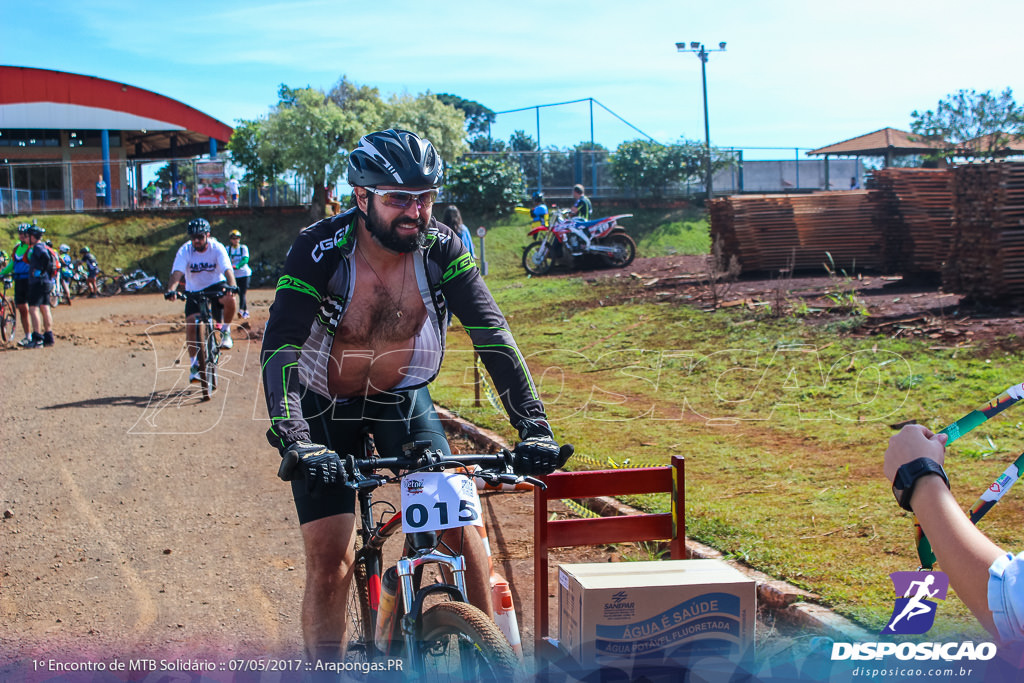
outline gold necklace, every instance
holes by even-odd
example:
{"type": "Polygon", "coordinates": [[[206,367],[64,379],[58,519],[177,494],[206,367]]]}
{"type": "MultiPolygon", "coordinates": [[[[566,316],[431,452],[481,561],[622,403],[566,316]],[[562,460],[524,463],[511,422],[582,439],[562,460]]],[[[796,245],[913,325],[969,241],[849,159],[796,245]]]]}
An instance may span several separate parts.
{"type": "MultiPolygon", "coordinates": [[[[357,251],[383,288],[388,298],[395,309],[397,318],[401,318],[403,314],[401,308],[392,295],[390,290],[369,261],[363,253],[362,249],[357,247],[357,251]]],[[[406,280],[408,260],[403,260],[403,279],[399,298],[403,297],[406,280]]]]}

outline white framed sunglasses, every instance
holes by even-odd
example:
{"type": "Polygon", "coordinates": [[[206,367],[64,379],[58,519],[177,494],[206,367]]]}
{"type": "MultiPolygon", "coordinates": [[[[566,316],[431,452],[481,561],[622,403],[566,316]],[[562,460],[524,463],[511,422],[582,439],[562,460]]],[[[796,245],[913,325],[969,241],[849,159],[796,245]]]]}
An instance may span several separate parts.
{"type": "Polygon", "coordinates": [[[419,208],[429,208],[436,201],[438,194],[437,189],[431,189],[416,191],[382,190],[372,187],[365,187],[364,189],[380,197],[383,204],[392,208],[407,209],[415,201],[419,208]]]}

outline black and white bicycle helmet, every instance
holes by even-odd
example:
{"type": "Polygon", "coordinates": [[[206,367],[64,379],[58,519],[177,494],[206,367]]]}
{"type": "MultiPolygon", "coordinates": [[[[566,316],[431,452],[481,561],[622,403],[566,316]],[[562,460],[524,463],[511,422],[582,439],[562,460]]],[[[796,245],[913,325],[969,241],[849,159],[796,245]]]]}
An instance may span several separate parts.
{"type": "Polygon", "coordinates": [[[187,225],[187,231],[189,236],[193,236],[203,234],[208,234],[212,231],[209,222],[203,218],[196,218],[189,221],[187,225]]]}
{"type": "Polygon", "coordinates": [[[45,233],[45,229],[40,226],[36,224],[29,224],[25,229],[25,233],[33,236],[40,237],[45,233]]]}
{"type": "Polygon", "coordinates": [[[352,186],[367,187],[388,186],[418,188],[436,188],[441,186],[443,181],[443,162],[435,147],[428,141],[409,131],[391,129],[362,136],[356,149],[349,154],[348,173],[348,183],[352,186]]]}

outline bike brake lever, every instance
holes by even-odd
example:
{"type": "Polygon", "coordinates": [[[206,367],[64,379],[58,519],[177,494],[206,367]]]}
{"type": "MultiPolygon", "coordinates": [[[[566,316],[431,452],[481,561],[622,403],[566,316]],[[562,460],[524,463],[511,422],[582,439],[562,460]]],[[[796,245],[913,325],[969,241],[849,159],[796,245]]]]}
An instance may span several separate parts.
{"type": "Polygon", "coordinates": [[[523,481],[531,484],[541,489],[541,490],[545,490],[548,488],[545,482],[537,478],[530,476],[525,476],[525,474],[522,478],[523,481]]]}

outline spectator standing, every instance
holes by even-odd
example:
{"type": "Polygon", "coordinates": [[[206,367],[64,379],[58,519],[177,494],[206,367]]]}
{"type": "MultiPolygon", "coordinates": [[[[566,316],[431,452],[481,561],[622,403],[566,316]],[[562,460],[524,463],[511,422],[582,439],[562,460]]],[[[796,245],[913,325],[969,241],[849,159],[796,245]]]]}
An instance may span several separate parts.
{"type": "Polygon", "coordinates": [[[592,207],[591,200],[585,194],[585,187],[581,184],[576,184],[573,189],[573,194],[575,201],[574,205],[570,210],[571,215],[583,221],[590,220],[592,213],[592,207]]]}
{"type": "Polygon", "coordinates": [[[162,203],[162,191],[161,187],[157,184],[153,184],[153,200],[154,206],[159,207],[162,203]]]}
{"type": "Polygon", "coordinates": [[[28,243],[27,230],[32,226],[26,223],[18,224],[18,231],[19,241],[12,250],[11,260],[0,272],[1,277],[12,276],[14,281],[14,303],[20,317],[25,337],[17,343],[20,347],[27,347],[31,342],[28,296],[29,261],[28,254],[31,248],[28,243]]]}
{"type": "Polygon", "coordinates": [[[97,208],[101,209],[105,207],[107,194],[107,185],[105,182],[102,174],[100,174],[95,185],[95,192],[97,203],[97,208]]]}
{"type": "Polygon", "coordinates": [[[470,231],[467,226],[463,223],[460,211],[455,205],[449,205],[444,211],[442,222],[459,235],[464,245],[471,256],[475,257],[472,241],[472,237],[470,231]]]}
{"type": "Polygon", "coordinates": [[[49,303],[49,297],[53,286],[52,269],[54,265],[52,253],[40,239],[46,230],[33,223],[26,231],[28,239],[27,243],[30,247],[29,258],[28,297],[29,316],[32,330],[32,341],[24,347],[33,348],[53,345],[52,319],[49,303]]]}
{"type": "Polygon", "coordinates": [[[236,208],[238,206],[239,188],[239,184],[237,180],[234,176],[231,176],[226,183],[229,205],[236,208]]]}
{"type": "Polygon", "coordinates": [[[229,243],[227,250],[235,275],[235,279],[239,295],[239,316],[244,319],[249,317],[246,294],[252,271],[248,261],[250,257],[248,247],[241,243],[241,232],[236,229],[229,232],[229,243]]]}

